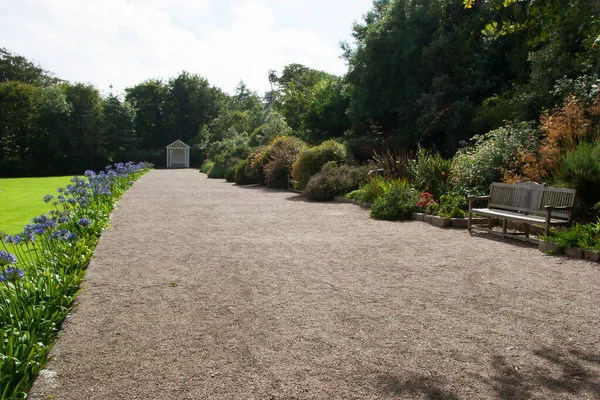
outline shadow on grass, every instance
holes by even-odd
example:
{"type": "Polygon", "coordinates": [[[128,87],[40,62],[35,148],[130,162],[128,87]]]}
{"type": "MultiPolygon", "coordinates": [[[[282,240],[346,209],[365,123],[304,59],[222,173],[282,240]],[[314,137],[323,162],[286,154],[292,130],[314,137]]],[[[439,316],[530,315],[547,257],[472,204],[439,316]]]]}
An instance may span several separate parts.
{"type": "Polygon", "coordinates": [[[507,400],[511,399],[529,399],[534,397],[534,393],[542,389],[546,389],[554,393],[558,396],[568,395],[583,398],[590,395],[594,398],[600,397],[600,376],[597,371],[600,366],[600,354],[586,353],[576,350],[561,352],[550,348],[544,347],[532,353],[540,362],[527,370],[511,365],[504,356],[496,356],[492,357],[491,365],[494,371],[491,384],[499,399],[507,400]],[[597,372],[590,372],[592,366],[597,372]]]}

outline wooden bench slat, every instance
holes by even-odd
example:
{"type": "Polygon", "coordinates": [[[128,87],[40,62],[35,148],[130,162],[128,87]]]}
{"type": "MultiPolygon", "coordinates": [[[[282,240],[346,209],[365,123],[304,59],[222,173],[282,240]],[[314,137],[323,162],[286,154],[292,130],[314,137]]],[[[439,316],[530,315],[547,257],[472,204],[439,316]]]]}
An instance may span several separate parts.
{"type": "MultiPolygon", "coordinates": [[[[535,215],[517,214],[510,212],[506,212],[501,210],[489,209],[473,209],[472,212],[474,214],[485,216],[501,218],[505,218],[517,221],[535,223],[544,225],[546,221],[545,217],[535,215]]],[[[565,220],[561,219],[551,219],[550,222],[555,225],[565,223],[565,220]]]]}
{"type": "Polygon", "coordinates": [[[490,189],[490,194],[487,208],[473,208],[474,197],[469,197],[469,215],[468,230],[473,228],[471,221],[474,214],[497,218],[503,220],[503,227],[502,236],[506,235],[506,221],[510,220],[527,223],[525,234],[528,238],[529,224],[536,224],[545,226],[545,231],[548,235],[550,226],[557,225],[569,225],[571,221],[572,209],[575,203],[576,190],[564,188],[549,188],[537,183],[525,183],[515,184],[493,183],[490,189]],[[562,207],[558,209],[552,207],[562,207]]]}

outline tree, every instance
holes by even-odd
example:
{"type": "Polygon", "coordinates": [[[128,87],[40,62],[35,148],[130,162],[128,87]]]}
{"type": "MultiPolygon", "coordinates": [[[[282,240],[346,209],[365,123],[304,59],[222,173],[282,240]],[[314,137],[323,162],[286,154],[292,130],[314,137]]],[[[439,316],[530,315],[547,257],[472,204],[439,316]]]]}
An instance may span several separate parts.
{"type": "Polygon", "coordinates": [[[72,156],[73,168],[77,171],[88,169],[96,170],[106,165],[108,161],[105,151],[108,140],[101,128],[103,119],[102,112],[102,100],[99,91],[91,85],[79,83],[74,84],[65,84],[65,90],[66,98],[72,110],[67,126],[68,136],[68,141],[66,152],[72,156]]]}
{"type": "Polygon", "coordinates": [[[166,117],[166,105],[168,94],[168,90],[161,80],[148,80],[130,88],[125,89],[126,95],[125,100],[133,106],[135,113],[135,130],[140,149],[147,150],[163,145],[168,145],[167,140],[163,138],[167,124],[166,117]]]}
{"type": "Polygon", "coordinates": [[[0,82],[17,81],[42,86],[47,86],[58,83],[61,81],[53,77],[51,73],[42,69],[41,67],[27,60],[25,57],[12,53],[5,48],[0,48],[0,82]]]}
{"type": "Polygon", "coordinates": [[[106,140],[105,149],[107,159],[111,162],[126,162],[132,160],[132,156],[139,150],[139,146],[135,130],[135,111],[132,105],[126,101],[122,101],[112,93],[102,100],[103,116],[103,135],[106,140]]]}
{"type": "Polygon", "coordinates": [[[1,170],[3,176],[26,176],[32,174],[31,167],[27,164],[33,160],[30,150],[31,145],[35,140],[38,133],[36,122],[39,111],[40,100],[42,89],[34,85],[18,81],[0,82],[0,152],[1,170]]]}
{"type": "Polygon", "coordinates": [[[273,96],[275,108],[284,116],[288,124],[292,129],[297,130],[302,128],[303,119],[308,110],[309,105],[313,98],[316,85],[324,78],[331,76],[323,71],[318,71],[304,66],[300,64],[290,64],[285,67],[280,76],[277,76],[275,71],[270,71],[270,81],[276,89],[277,94],[273,96]]]}

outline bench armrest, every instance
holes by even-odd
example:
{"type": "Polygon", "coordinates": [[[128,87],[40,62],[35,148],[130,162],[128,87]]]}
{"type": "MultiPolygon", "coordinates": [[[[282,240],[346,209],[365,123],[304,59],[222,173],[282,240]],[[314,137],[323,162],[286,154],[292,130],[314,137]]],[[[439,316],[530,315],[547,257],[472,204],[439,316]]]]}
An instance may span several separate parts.
{"type": "Polygon", "coordinates": [[[490,196],[488,195],[486,196],[468,196],[468,201],[469,217],[469,219],[471,215],[471,211],[473,208],[473,204],[475,200],[490,200],[490,196]]]}
{"type": "Polygon", "coordinates": [[[574,207],[572,206],[557,206],[545,205],[544,208],[546,210],[573,210],[574,207]]]}
{"type": "Polygon", "coordinates": [[[490,196],[488,195],[484,196],[468,196],[468,200],[489,200],[490,198],[490,196]]]}

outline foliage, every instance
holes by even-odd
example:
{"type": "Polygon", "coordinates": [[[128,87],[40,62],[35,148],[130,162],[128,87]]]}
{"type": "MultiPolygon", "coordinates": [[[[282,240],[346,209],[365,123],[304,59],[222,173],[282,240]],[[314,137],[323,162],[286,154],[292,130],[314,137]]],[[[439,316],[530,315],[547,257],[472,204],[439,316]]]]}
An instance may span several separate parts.
{"type": "Polygon", "coordinates": [[[264,166],[268,160],[266,156],[268,146],[264,145],[253,149],[252,153],[249,157],[249,163],[246,169],[246,174],[254,181],[264,186],[264,166]]]}
{"type": "Polygon", "coordinates": [[[390,181],[382,176],[371,176],[367,181],[360,185],[359,189],[354,192],[351,198],[353,198],[362,202],[371,203],[377,198],[390,189],[394,184],[393,180],[390,181]]]}
{"type": "Polygon", "coordinates": [[[237,165],[234,165],[230,167],[226,170],[225,177],[226,182],[230,182],[231,183],[235,181],[235,177],[237,170],[237,165]]]}
{"type": "Polygon", "coordinates": [[[515,161],[521,167],[517,169],[509,167],[505,175],[505,181],[511,182],[527,180],[540,182],[551,178],[559,167],[566,154],[574,150],[581,141],[596,139],[596,132],[600,115],[600,96],[587,109],[582,101],[570,96],[561,107],[557,107],[551,112],[545,112],[541,117],[541,123],[540,127],[544,135],[538,147],[531,147],[522,151],[515,161]]]}
{"type": "Polygon", "coordinates": [[[537,146],[539,134],[533,123],[512,123],[492,131],[484,135],[473,137],[474,144],[459,151],[452,160],[451,181],[454,190],[462,195],[478,195],[487,194],[492,183],[501,181],[506,172],[507,166],[513,166],[513,173],[518,173],[517,167],[520,154],[533,151],[537,146]]]}
{"type": "Polygon", "coordinates": [[[565,230],[552,230],[550,236],[546,238],[547,240],[558,244],[560,248],[576,247],[586,249],[596,250],[600,251],[600,218],[595,223],[583,224],[577,224],[573,227],[565,230]]]}
{"type": "Polygon", "coordinates": [[[384,192],[381,196],[375,199],[370,213],[372,217],[376,219],[393,220],[406,220],[411,218],[413,212],[418,210],[417,204],[420,198],[419,193],[410,184],[406,179],[399,179],[394,182],[389,189],[384,192]]]}
{"type": "Polygon", "coordinates": [[[107,225],[110,214],[116,202],[135,180],[149,169],[150,165],[129,163],[112,165],[98,174],[86,170],[86,179],[74,177],[66,189],[60,188],[57,196],[47,195],[43,200],[55,206],[54,210],[33,219],[23,232],[12,236],[0,232],[0,242],[4,248],[0,253],[0,355],[0,399],[25,398],[38,372],[44,367],[60,326],[72,308],[95,244],[103,228],[107,225]]]}
{"type": "Polygon", "coordinates": [[[410,177],[410,162],[411,154],[404,149],[393,149],[387,148],[380,152],[381,153],[374,152],[373,159],[375,170],[380,172],[389,179],[402,178],[406,179],[410,177]]]}
{"type": "Polygon", "coordinates": [[[563,156],[561,163],[554,175],[557,182],[560,186],[564,186],[576,189],[578,204],[583,212],[589,211],[593,205],[600,201],[600,141],[593,144],[582,142],[572,151],[563,156]]]}
{"type": "Polygon", "coordinates": [[[422,192],[420,201],[418,201],[417,205],[420,209],[420,211],[429,214],[436,214],[439,208],[439,204],[431,193],[427,192],[422,192]]]}
{"type": "Polygon", "coordinates": [[[339,165],[345,162],[348,157],[347,151],[344,145],[339,143],[334,140],[328,140],[317,146],[306,148],[298,155],[298,159],[294,163],[292,167],[292,178],[298,182],[296,189],[303,190],[308,182],[309,178],[317,173],[321,170],[322,166],[329,162],[333,161],[339,165]]]}
{"type": "Polygon", "coordinates": [[[410,162],[410,167],[413,179],[413,183],[417,189],[427,191],[431,193],[433,197],[438,199],[449,190],[449,185],[452,160],[446,160],[438,153],[434,154],[429,150],[419,146],[416,158],[410,162]]]}
{"type": "Polygon", "coordinates": [[[19,81],[24,83],[42,86],[48,86],[60,82],[60,80],[53,77],[51,73],[42,69],[41,67],[31,62],[24,57],[13,53],[5,48],[0,48],[0,82],[19,81]]]}
{"type": "Polygon", "coordinates": [[[234,182],[238,185],[247,185],[256,183],[246,172],[249,164],[249,160],[247,159],[239,162],[236,167],[234,178],[234,182]]]}
{"type": "Polygon", "coordinates": [[[226,179],[230,182],[234,182],[235,168],[240,161],[247,158],[252,150],[248,145],[249,137],[245,134],[238,135],[236,134],[231,137],[218,142],[213,142],[210,147],[207,154],[214,163],[214,166],[208,174],[208,178],[226,179]]]}
{"type": "Polygon", "coordinates": [[[212,167],[207,173],[207,177],[213,179],[225,179],[225,176],[227,172],[227,166],[221,163],[217,164],[218,163],[214,163],[212,167]]]}
{"type": "Polygon", "coordinates": [[[200,169],[200,172],[207,174],[208,174],[215,164],[213,161],[205,161],[202,165],[200,169]]]}
{"type": "Polygon", "coordinates": [[[306,148],[306,144],[298,138],[291,136],[278,136],[266,145],[255,149],[251,157],[248,175],[254,180],[271,188],[287,188],[287,181],[293,164],[296,160],[300,152],[306,148]]]}
{"type": "Polygon", "coordinates": [[[278,136],[288,136],[292,134],[292,130],[287,124],[284,117],[279,113],[272,109],[267,111],[264,123],[256,128],[250,135],[250,145],[254,147],[266,144],[278,136]]]}
{"type": "Polygon", "coordinates": [[[441,196],[439,203],[439,207],[437,211],[439,216],[446,218],[463,218],[467,215],[468,205],[467,199],[465,196],[455,193],[448,193],[441,196]]]}
{"type": "Polygon", "coordinates": [[[288,176],[291,174],[292,166],[301,151],[306,148],[306,144],[299,139],[292,137],[278,137],[269,144],[268,155],[268,161],[264,168],[265,179],[264,180],[266,186],[270,188],[275,188],[282,189],[287,188],[288,180],[288,176]]]}
{"type": "Polygon", "coordinates": [[[332,161],[325,164],[322,168],[320,172],[311,177],[304,191],[304,195],[310,200],[315,201],[326,201],[331,200],[336,196],[350,192],[358,188],[361,183],[365,181],[367,174],[367,168],[345,165],[338,165],[336,162],[332,161]]]}

